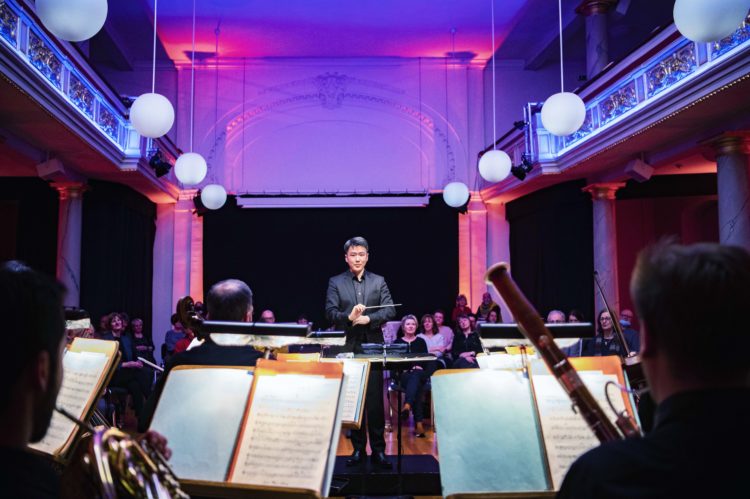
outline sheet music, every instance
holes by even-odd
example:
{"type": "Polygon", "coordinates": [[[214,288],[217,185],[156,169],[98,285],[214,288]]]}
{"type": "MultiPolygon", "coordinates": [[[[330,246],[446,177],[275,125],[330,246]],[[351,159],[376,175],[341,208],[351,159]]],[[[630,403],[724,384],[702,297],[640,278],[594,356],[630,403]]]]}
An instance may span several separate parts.
{"type": "MultiPolygon", "coordinates": [[[[66,351],[63,360],[63,379],[57,399],[57,405],[79,418],[83,417],[86,406],[93,396],[108,361],[108,357],[104,353],[66,351]]],[[[35,449],[50,454],[58,453],[76,428],[76,424],[54,411],[50,426],[45,436],[40,442],[29,445],[35,449]]]]}
{"type": "MultiPolygon", "coordinates": [[[[554,376],[547,374],[534,374],[533,381],[551,473],[555,490],[559,490],[565,475],[573,461],[588,450],[599,445],[598,440],[581,415],[573,412],[571,400],[554,376]]],[[[604,395],[604,386],[607,381],[617,381],[616,375],[606,375],[599,371],[579,371],[579,375],[596,400],[614,422],[616,415],[611,411],[604,395]]],[[[624,400],[615,389],[610,389],[613,403],[619,411],[624,410],[624,400]]]]}
{"type": "Polygon", "coordinates": [[[341,380],[309,375],[281,374],[277,375],[265,375],[258,377],[249,413],[232,474],[229,478],[230,482],[267,486],[300,488],[320,492],[323,487],[325,474],[341,389],[341,380]]]}
{"type": "Polygon", "coordinates": [[[363,391],[364,375],[367,365],[365,362],[361,362],[350,360],[344,360],[343,364],[344,372],[344,396],[342,412],[342,420],[346,423],[356,423],[360,410],[364,395],[363,391]]]}
{"type": "Polygon", "coordinates": [[[175,369],[170,372],[152,421],[150,429],[157,431],[166,437],[172,452],[170,463],[175,474],[180,478],[223,482],[226,478],[250,391],[253,376],[251,371],[224,367],[201,368],[191,369],[175,369]]]}

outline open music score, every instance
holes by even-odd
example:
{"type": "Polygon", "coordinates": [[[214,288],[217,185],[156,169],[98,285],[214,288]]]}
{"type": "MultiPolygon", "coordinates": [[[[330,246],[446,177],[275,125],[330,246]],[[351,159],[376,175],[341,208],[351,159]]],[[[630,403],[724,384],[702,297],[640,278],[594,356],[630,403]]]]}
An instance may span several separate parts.
{"type": "MultiPolygon", "coordinates": [[[[76,338],[63,355],[63,378],[56,404],[80,420],[87,421],[100,393],[116,368],[119,357],[117,342],[84,338],[76,338]]],[[[75,423],[54,411],[47,433],[41,441],[29,445],[32,449],[64,460],[75,439],[79,429],[75,423]]]]}
{"type": "Polygon", "coordinates": [[[340,430],[343,401],[343,365],[334,363],[302,362],[285,362],[260,359],[252,373],[245,367],[181,366],[170,372],[150,429],[165,433],[173,450],[172,467],[190,493],[213,495],[236,487],[247,493],[283,493],[294,496],[326,496],[329,488],[340,430]],[[228,381],[228,389],[220,388],[217,381],[228,381]]]}
{"type": "MultiPolygon", "coordinates": [[[[530,364],[527,376],[516,362],[491,363],[502,367],[493,369],[438,371],[432,378],[433,400],[437,427],[441,427],[441,481],[445,496],[462,497],[491,492],[499,494],[537,493],[553,495],[559,488],[566,473],[573,461],[586,451],[600,444],[582,416],[573,410],[570,399],[543,362],[535,358],[530,364]]],[[[606,401],[604,389],[607,380],[626,385],[619,357],[569,358],[586,385],[613,421],[617,418],[606,401]]],[[[610,389],[610,397],[617,411],[626,410],[635,417],[634,406],[630,397],[614,389],[610,389]]],[[[505,357],[519,357],[501,354],[505,357]]]]}

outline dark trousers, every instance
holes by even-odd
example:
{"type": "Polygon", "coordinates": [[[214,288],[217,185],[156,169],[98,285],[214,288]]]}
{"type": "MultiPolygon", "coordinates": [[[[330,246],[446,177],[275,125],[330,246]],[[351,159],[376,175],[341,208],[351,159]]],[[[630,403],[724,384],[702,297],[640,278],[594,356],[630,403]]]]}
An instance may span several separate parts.
{"type": "Polygon", "coordinates": [[[423,421],[423,398],[425,384],[429,376],[424,370],[413,370],[402,373],[401,378],[401,384],[404,389],[405,395],[405,402],[411,406],[415,423],[423,421]]]}
{"type": "Polygon", "coordinates": [[[351,439],[354,449],[364,453],[366,449],[367,439],[368,433],[371,448],[373,453],[380,452],[384,452],[386,447],[385,443],[384,434],[385,421],[383,399],[383,371],[371,369],[369,376],[367,390],[365,396],[365,407],[362,422],[360,429],[351,431],[351,439]]]}

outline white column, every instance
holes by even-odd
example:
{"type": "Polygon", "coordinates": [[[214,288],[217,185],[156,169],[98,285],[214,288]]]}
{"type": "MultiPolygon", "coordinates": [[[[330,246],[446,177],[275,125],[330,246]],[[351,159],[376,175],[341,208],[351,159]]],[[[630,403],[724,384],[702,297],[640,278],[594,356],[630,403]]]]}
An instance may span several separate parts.
{"type": "Polygon", "coordinates": [[[585,16],[586,57],[587,77],[591,79],[603,70],[609,62],[608,40],[607,17],[607,13],[617,4],[617,0],[583,0],[576,9],[577,13],[585,16]]]}
{"type": "MultiPolygon", "coordinates": [[[[491,201],[486,204],[487,212],[487,268],[496,263],[503,262],[510,264],[510,247],[509,243],[510,231],[510,227],[506,217],[506,206],[505,202],[495,202],[491,201]]],[[[503,319],[503,322],[513,322],[512,316],[510,311],[505,303],[494,288],[494,286],[489,286],[489,290],[492,296],[494,301],[500,305],[503,319]]]]}
{"type": "Polygon", "coordinates": [[[57,243],[57,255],[56,276],[59,281],[64,284],[67,290],[64,300],[64,306],[76,307],[80,305],[81,238],[82,228],[82,195],[85,189],[85,184],[78,182],[58,182],[53,184],[59,194],[58,232],[57,243]]]}
{"type": "Polygon", "coordinates": [[[175,304],[172,300],[173,296],[174,236],[175,230],[175,203],[169,204],[157,204],[157,211],[156,228],[153,252],[152,310],[152,323],[151,328],[153,341],[156,348],[155,354],[157,361],[161,362],[161,352],[160,348],[164,341],[165,334],[171,327],[170,317],[175,311],[175,304]]]}
{"type": "MultiPolygon", "coordinates": [[[[594,269],[598,274],[598,278],[609,305],[616,311],[619,311],[620,302],[619,297],[617,263],[617,245],[615,199],[616,191],[620,188],[624,187],[625,183],[621,182],[591,184],[583,189],[592,195],[593,203],[593,233],[594,255],[594,269]]],[[[605,306],[598,291],[595,288],[595,314],[605,306]]]]}
{"type": "Polygon", "coordinates": [[[741,246],[750,251],[750,195],[749,168],[750,170],[748,139],[740,134],[726,134],[713,143],[716,155],[719,228],[719,239],[721,244],[741,246]]]}
{"type": "Polygon", "coordinates": [[[486,246],[487,232],[487,211],[478,192],[472,192],[467,213],[459,216],[459,292],[466,295],[469,306],[474,310],[480,305],[482,295],[487,288],[483,278],[487,268],[486,246]]]}
{"type": "Polygon", "coordinates": [[[202,248],[202,220],[194,212],[193,198],[196,194],[196,190],[186,190],[181,192],[179,199],[174,210],[173,266],[172,281],[172,303],[176,304],[179,298],[188,295],[192,296],[194,300],[199,301],[203,300],[202,279],[203,271],[202,248]]]}

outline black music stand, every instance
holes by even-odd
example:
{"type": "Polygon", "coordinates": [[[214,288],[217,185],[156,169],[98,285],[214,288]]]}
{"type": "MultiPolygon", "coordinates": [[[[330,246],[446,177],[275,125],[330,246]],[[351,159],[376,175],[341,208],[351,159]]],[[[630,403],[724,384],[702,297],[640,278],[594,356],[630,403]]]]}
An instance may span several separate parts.
{"type": "MultiPolygon", "coordinates": [[[[389,344],[371,343],[366,343],[362,345],[363,354],[367,356],[376,357],[382,357],[382,368],[400,373],[419,365],[423,365],[437,360],[433,354],[418,354],[418,356],[412,357],[407,356],[408,345],[404,343],[393,343],[389,344]]],[[[403,454],[402,443],[402,424],[401,420],[402,400],[401,392],[397,392],[397,464],[398,486],[398,494],[402,494],[402,458],[403,454]]]]}

